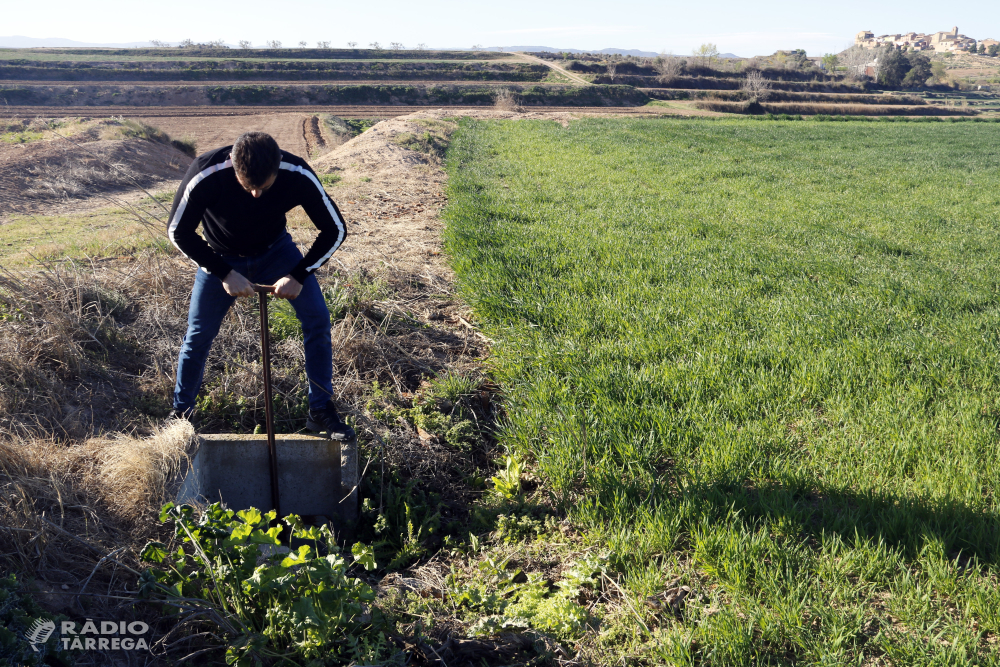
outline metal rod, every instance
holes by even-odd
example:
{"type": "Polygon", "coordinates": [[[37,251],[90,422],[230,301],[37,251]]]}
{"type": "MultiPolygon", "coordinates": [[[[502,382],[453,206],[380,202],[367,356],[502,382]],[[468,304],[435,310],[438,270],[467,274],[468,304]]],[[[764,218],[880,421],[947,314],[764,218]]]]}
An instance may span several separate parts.
{"type": "Polygon", "coordinates": [[[278,518],[282,518],[280,508],[276,449],[273,414],[269,345],[269,336],[267,294],[275,291],[273,286],[254,285],[254,291],[258,293],[261,325],[261,342],[263,362],[263,376],[267,441],[268,441],[272,505],[278,518]]]}

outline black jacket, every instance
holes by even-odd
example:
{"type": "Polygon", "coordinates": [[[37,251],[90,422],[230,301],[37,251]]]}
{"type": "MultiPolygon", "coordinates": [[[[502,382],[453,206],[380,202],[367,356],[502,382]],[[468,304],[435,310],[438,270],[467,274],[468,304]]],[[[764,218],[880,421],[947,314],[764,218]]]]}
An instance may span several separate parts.
{"type": "Polygon", "coordinates": [[[278,175],[273,185],[257,199],[245,191],[236,178],[230,157],[232,145],[207,152],[196,158],[188,170],[175,196],[168,226],[169,239],[182,253],[214,276],[223,279],[233,269],[220,255],[252,256],[261,254],[286,232],[286,213],[300,204],[320,232],[301,262],[289,274],[300,283],[328,260],[342,243],[346,235],[346,226],[338,209],[325,192],[315,173],[303,159],[283,151],[278,175]],[[203,226],[203,238],[195,232],[200,221],[203,226]]]}

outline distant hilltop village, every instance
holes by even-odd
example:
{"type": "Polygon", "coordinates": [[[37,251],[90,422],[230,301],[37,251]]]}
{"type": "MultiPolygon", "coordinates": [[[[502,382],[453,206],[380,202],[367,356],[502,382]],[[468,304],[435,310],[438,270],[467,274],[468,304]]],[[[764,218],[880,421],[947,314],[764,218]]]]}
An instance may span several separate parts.
{"type": "Polygon", "coordinates": [[[958,27],[954,27],[950,32],[939,32],[928,34],[917,33],[913,32],[902,34],[876,36],[870,31],[865,30],[858,33],[855,38],[855,45],[871,48],[887,45],[892,45],[900,49],[923,50],[942,52],[968,51],[981,45],[987,49],[991,46],[1000,44],[997,40],[993,39],[976,40],[958,32],[958,27]]]}

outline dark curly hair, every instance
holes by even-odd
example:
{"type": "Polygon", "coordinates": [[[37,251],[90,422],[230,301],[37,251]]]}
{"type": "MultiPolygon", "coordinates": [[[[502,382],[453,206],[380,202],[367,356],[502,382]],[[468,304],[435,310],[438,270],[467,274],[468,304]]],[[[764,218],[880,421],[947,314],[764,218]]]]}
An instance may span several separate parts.
{"type": "Polygon", "coordinates": [[[281,160],[280,150],[275,140],[268,134],[257,131],[251,131],[243,134],[237,139],[231,152],[231,158],[235,169],[242,179],[250,185],[255,187],[264,185],[273,174],[277,173],[281,160]]]}

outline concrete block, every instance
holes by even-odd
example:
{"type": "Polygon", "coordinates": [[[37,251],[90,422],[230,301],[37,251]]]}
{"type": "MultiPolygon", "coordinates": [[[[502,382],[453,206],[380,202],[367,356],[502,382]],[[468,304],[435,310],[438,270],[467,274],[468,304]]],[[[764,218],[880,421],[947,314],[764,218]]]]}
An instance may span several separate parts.
{"type": "MultiPolygon", "coordinates": [[[[332,519],[339,528],[349,527],[357,518],[358,459],[356,441],[343,442],[319,436],[296,434],[275,436],[278,464],[279,499],[282,515],[322,516],[332,519]]],[[[267,435],[208,434],[200,436],[199,446],[177,494],[177,502],[221,502],[229,508],[237,510],[255,507],[263,511],[272,510],[267,435]]]]}

